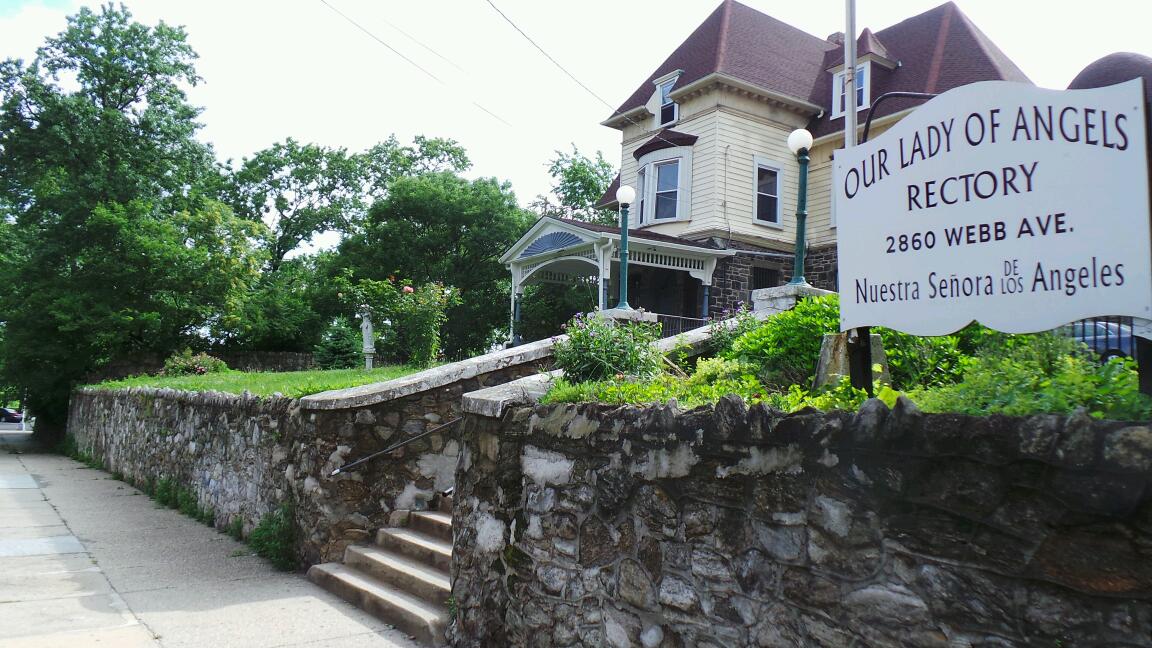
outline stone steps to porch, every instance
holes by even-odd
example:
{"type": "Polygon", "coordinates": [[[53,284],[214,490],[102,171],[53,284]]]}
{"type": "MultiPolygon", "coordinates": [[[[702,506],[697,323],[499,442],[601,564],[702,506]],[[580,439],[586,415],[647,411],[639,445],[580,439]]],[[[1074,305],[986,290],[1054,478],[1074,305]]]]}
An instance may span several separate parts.
{"type": "Polygon", "coordinates": [[[347,548],[342,563],[327,563],[311,567],[308,572],[309,579],[353,604],[394,625],[423,643],[433,646],[445,646],[444,633],[449,620],[447,603],[451,595],[450,570],[452,546],[451,497],[440,497],[436,510],[410,512],[406,527],[384,528],[378,531],[375,545],[352,545],[347,548]]]}

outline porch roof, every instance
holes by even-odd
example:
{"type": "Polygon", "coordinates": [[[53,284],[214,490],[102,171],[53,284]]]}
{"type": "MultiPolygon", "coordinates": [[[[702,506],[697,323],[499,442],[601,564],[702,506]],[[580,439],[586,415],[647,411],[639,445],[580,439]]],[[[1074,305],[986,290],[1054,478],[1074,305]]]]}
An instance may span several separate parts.
{"type": "MultiPolygon", "coordinates": [[[[553,255],[564,250],[572,249],[593,243],[617,242],[620,237],[620,228],[614,226],[547,216],[543,216],[515,243],[505,253],[499,261],[508,264],[543,255],[553,255]]],[[[678,237],[660,234],[644,230],[630,228],[628,232],[630,240],[648,247],[653,247],[672,254],[680,253],[695,257],[721,258],[734,255],[735,251],[716,248],[708,244],[678,237]]]]}

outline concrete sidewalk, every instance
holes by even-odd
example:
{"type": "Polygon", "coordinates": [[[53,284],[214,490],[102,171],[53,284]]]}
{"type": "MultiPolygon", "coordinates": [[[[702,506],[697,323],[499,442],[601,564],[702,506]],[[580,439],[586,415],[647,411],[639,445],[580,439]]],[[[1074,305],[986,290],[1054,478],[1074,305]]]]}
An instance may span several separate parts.
{"type": "Polygon", "coordinates": [[[406,636],[310,583],[300,574],[279,572],[261,558],[251,555],[246,546],[173,510],[159,508],[137,489],[62,456],[35,453],[24,434],[3,431],[0,435],[0,620],[0,647],[17,648],[71,646],[145,647],[336,647],[417,648],[406,636]]]}

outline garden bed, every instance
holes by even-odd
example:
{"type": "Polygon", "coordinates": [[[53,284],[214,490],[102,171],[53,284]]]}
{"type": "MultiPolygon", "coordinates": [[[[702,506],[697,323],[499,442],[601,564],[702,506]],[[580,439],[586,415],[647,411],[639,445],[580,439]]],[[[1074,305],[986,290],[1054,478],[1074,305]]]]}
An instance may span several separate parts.
{"type": "MultiPolygon", "coordinates": [[[[789,413],[807,408],[854,411],[868,398],[864,391],[853,388],[846,377],[829,385],[811,389],[823,336],[839,332],[839,306],[836,294],[800,301],[795,308],[759,321],[745,310],[730,321],[711,325],[711,340],[703,357],[680,355],[674,347],[664,359],[653,344],[655,333],[641,324],[613,323],[593,315],[575,319],[568,325],[569,339],[556,343],[557,366],[565,371],[541,399],[542,403],[596,402],[614,405],[662,404],[674,400],[682,407],[709,405],[730,394],[789,413]]],[[[879,327],[874,328],[888,357],[884,383],[876,382],[874,393],[891,407],[902,392],[926,411],[986,415],[1069,414],[1081,408],[1096,419],[1145,420],[1152,416],[1152,400],[1140,393],[1133,361],[1121,358],[1102,363],[1082,342],[1053,333],[1008,336],[974,324],[950,336],[918,337],[879,327]]]]}

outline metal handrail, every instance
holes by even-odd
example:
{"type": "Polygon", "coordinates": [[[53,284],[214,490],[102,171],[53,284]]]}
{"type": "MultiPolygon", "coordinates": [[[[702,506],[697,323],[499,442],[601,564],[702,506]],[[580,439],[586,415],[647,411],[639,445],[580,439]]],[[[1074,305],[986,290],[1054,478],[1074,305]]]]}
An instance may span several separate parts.
{"type": "Polygon", "coordinates": [[[384,449],[338,468],[333,471],[329,476],[333,477],[371,460],[381,455],[388,454],[409,444],[460,422],[463,417],[458,417],[441,425],[408,438],[384,449]]]}

